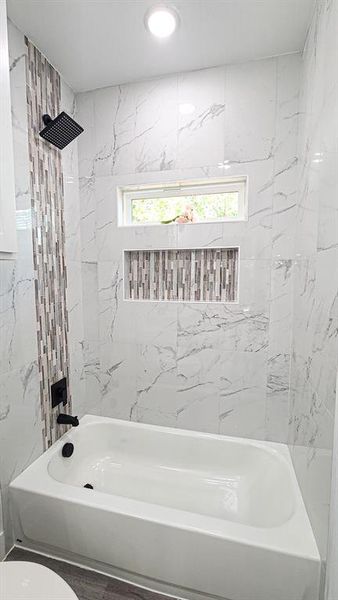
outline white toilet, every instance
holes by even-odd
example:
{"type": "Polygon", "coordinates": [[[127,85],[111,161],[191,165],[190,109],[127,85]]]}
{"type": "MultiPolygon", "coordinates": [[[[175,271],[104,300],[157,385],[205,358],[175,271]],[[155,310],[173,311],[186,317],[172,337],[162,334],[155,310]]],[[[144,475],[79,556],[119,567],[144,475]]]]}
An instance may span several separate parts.
{"type": "Polygon", "coordinates": [[[67,583],[58,575],[49,569],[36,563],[11,561],[0,563],[0,600],[78,600],[78,598],[67,583]]]}

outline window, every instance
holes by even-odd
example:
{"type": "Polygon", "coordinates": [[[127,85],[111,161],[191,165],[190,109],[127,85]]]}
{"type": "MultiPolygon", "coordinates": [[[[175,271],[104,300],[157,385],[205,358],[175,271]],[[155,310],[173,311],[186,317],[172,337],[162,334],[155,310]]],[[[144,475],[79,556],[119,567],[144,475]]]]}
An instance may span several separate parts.
{"type": "Polygon", "coordinates": [[[123,187],[120,191],[122,202],[122,225],[146,225],[180,223],[195,223],[246,220],[246,178],[201,182],[170,183],[164,185],[123,187]]]}

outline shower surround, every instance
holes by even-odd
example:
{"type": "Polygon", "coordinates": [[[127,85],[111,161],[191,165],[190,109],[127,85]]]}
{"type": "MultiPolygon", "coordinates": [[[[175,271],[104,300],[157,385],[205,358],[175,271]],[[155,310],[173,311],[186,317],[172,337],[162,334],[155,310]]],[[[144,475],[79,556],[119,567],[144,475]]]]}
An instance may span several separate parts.
{"type": "Polygon", "coordinates": [[[292,281],[297,182],[297,148],[299,75],[302,57],[296,54],[250,63],[214,68],[79,94],[77,119],[86,129],[78,140],[81,205],[82,264],[85,340],[86,397],[81,411],[143,422],[285,442],[288,435],[288,394],[292,309],[292,281]],[[146,250],[233,247],[240,246],[238,304],[210,303],[159,303],[127,302],[123,300],[123,250],[146,250]],[[186,224],[126,227],[118,226],[116,186],[149,185],[175,181],[248,176],[248,221],[230,223],[186,224]],[[193,103],[196,110],[190,116],[180,113],[180,104],[193,103]]]}
{"type": "MultiPolygon", "coordinates": [[[[62,176],[64,188],[64,238],[62,253],[67,272],[66,305],[61,309],[68,312],[68,371],[74,413],[81,415],[87,413],[157,424],[289,443],[297,474],[323,559],[326,551],[334,404],[334,381],[337,352],[337,230],[336,177],[337,142],[332,124],[337,123],[337,79],[334,75],[336,0],[320,0],[317,5],[303,58],[296,54],[242,64],[225,66],[88,92],[76,96],[60,78],[60,106],[86,128],[78,140],[62,151],[62,176]],[[122,250],[236,247],[240,246],[239,304],[144,303],[123,302],[122,250]],[[145,227],[118,227],[116,186],[220,177],[248,176],[249,218],[247,222],[145,227]],[[196,111],[190,115],[180,113],[180,104],[193,103],[196,111]],[[299,148],[297,141],[300,120],[299,148]]],[[[12,542],[7,497],[7,484],[43,451],[39,368],[32,236],[36,235],[31,206],[25,63],[28,54],[23,35],[10,23],[11,80],[19,252],[16,258],[0,261],[2,350],[0,358],[0,482],[8,545],[12,542]]]]}
{"type": "Polygon", "coordinates": [[[78,94],[78,119],[86,125],[86,133],[79,141],[79,158],[84,316],[84,356],[87,392],[82,411],[136,421],[289,443],[295,467],[323,560],[326,556],[337,360],[337,267],[337,177],[336,173],[337,143],[332,125],[337,123],[337,81],[334,64],[337,54],[337,0],[319,0],[316,9],[303,56],[291,55],[239,65],[226,66],[78,94]],[[129,303],[123,301],[122,250],[193,247],[240,246],[239,305],[129,303]],[[149,185],[174,181],[248,175],[249,222],[123,228],[118,226],[116,186],[149,185]],[[180,114],[180,103],[196,106],[193,115],[180,114]]]}

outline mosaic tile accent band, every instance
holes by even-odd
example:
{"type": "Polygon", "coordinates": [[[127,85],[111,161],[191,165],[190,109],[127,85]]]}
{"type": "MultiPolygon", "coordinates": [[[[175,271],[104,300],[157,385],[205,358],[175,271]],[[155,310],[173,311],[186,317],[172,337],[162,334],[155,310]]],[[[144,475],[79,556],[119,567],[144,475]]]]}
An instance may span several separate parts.
{"type": "Polygon", "coordinates": [[[208,248],[200,249],[152,250],[148,251],[143,250],[125,251],[125,298],[132,300],[200,302],[236,302],[238,291],[238,248],[208,248]]]}
{"type": "MultiPolygon", "coordinates": [[[[33,258],[34,262],[38,352],[40,383],[40,395],[44,445],[46,449],[64,432],[64,428],[56,424],[56,418],[61,408],[51,409],[50,385],[66,376],[69,382],[68,338],[68,318],[66,302],[66,290],[67,280],[64,249],[65,241],[63,208],[64,203],[63,177],[60,151],[38,137],[42,125],[42,115],[47,112],[53,119],[60,111],[60,76],[30,41],[26,39],[28,54],[26,79],[27,85],[29,159],[30,163],[30,180],[32,211],[33,258]]],[[[62,411],[71,410],[71,400],[68,388],[68,407],[62,407],[62,411]]]]}

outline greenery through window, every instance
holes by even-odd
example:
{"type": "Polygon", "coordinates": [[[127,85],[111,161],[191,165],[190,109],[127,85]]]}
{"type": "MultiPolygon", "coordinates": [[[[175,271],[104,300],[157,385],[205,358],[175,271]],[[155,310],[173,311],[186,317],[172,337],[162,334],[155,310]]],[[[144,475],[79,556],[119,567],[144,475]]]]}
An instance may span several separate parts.
{"type": "Polygon", "coordinates": [[[132,223],[149,223],[190,222],[216,221],[226,218],[234,218],[238,216],[239,204],[238,206],[239,193],[236,191],[213,194],[204,194],[180,196],[148,198],[140,198],[131,200],[131,211],[132,223]]]}

